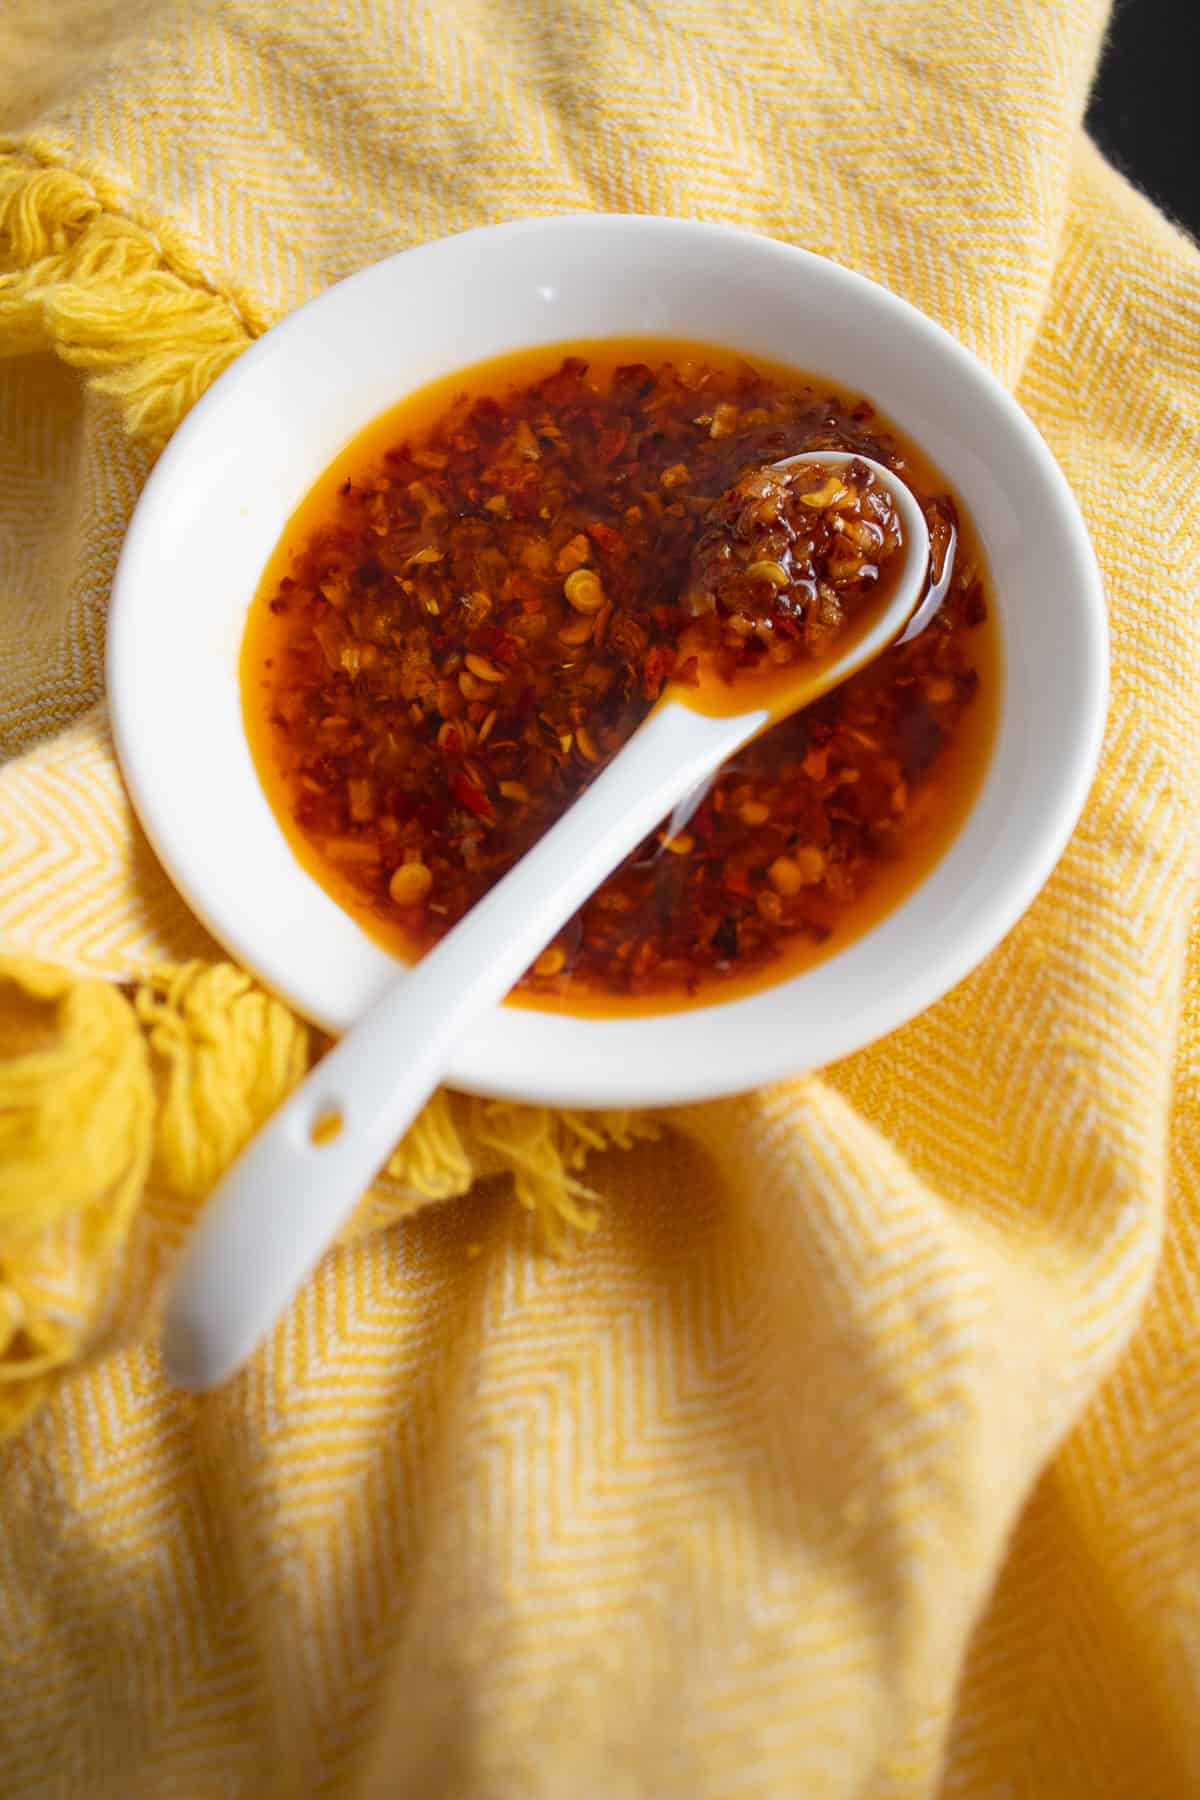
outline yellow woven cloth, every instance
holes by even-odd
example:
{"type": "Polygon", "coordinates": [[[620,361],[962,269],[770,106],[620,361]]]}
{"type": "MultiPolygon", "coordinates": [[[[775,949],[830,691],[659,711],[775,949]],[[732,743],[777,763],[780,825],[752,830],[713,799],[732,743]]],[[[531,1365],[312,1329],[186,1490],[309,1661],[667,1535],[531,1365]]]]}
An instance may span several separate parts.
{"type": "Polygon", "coordinates": [[[0,1793],[16,1797],[368,1795],[394,1800],[724,1800],[728,1796],[1184,1797],[1200,1793],[1200,1094],[1200,935],[1192,941],[1200,764],[1200,256],[1097,158],[1078,128],[1105,16],[1095,0],[844,0],[222,0],[5,0],[0,23],[0,717],[0,1379],[0,1793]],[[489,219],[594,206],[731,220],[817,249],[878,277],[946,323],[1016,389],[1075,485],[1105,569],[1114,627],[1115,692],[1101,776],[1067,857],[1025,922],[963,987],[901,1033],[815,1079],[657,1120],[564,1118],[440,1097],[251,1370],[199,1402],[166,1390],[148,1337],[154,1284],[199,1197],[314,1051],[305,1030],[226,963],[176,900],[131,821],[105,734],[100,661],[107,587],[127,514],[159,442],[246,341],[331,280],[404,245],[489,219]],[[541,1223],[512,1202],[507,1173],[544,1222],[597,1214],[574,1258],[547,1256],[541,1223]]]}

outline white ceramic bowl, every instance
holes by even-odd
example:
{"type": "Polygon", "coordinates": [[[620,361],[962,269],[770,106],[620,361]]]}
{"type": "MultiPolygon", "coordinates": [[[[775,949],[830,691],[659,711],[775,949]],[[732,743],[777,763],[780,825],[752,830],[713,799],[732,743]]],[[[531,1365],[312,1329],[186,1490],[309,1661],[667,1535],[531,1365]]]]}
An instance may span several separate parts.
{"type": "Polygon", "coordinates": [[[983,538],[1001,613],[1004,681],[998,740],[982,792],[960,836],[916,891],[862,939],[804,974],[754,996],[700,1010],[631,1020],[585,1020],[500,1007],[463,1040],[450,1080],[477,1093],[584,1106],[647,1105],[701,1099],[800,1072],[851,1052],[910,1018],[966,974],[1019,918],[1051,871],[1079,814],[1095,767],[1106,705],[1106,621],[1100,579],[1077,507],[1048,449],[1014,402],[970,353],[908,304],[836,264],[764,238],[698,223],[632,216],[569,216],[480,229],[393,257],[339,284],[282,322],[241,357],[193,410],[154,469],[129,530],[113,590],[107,676],[118,753],[134,803],[157,854],[196,913],[236,957],[315,1022],[344,1030],[399,967],[299,868],[260,790],[242,730],[237,663],[245,615],[264,566],[294,507],[346,441],[375,416],[430,379],[514,348],[580,338],[656,334],[707,340],[819,371],[876,401],[951,475],[983,538]]]}

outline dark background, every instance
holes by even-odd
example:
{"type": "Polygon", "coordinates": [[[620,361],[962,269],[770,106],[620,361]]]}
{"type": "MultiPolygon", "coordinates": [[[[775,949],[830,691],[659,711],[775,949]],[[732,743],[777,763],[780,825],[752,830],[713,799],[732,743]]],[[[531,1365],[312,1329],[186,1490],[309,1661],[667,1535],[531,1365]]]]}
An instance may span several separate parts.
{"type": "MultiPolygon", "coordinates": [[[[1200,0],[1116,0],[1107,44],[1089,106],[1086,126],[1108,157],[1178,223],[1200,238],[1200,0]]],[[[1043,0],[1043,4],[1056,5],[1059,0],[1043,0]]]]}

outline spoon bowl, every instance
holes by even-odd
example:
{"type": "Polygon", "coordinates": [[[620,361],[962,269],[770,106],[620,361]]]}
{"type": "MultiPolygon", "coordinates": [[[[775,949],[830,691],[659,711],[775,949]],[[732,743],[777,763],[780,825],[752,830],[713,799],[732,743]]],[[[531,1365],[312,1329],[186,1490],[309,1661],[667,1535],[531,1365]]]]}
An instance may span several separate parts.
{"type": "MultiPolygon", "coordinates": [[[[908,631],[919,610],[930,618],[936,606],[926,612],[930,550],[930,538],[924,514],[912,490],[894,472],[872,458],[846,451],[823,450],[798,453],[768,465],[775,472],[802,466],[818,466],[835,470],[856,464],[867,469],[892,500],[900,517],[902,562],[884,606],[868,610],[839,637],[836,656],[785,670],[771,682],[767,724],[772,724],[803,709],[846,680],[908,631]]],[[[720,709],[734,711],[740,705],[741,683],[731,686],[720,709]]],[[[668,694],[687,703],[686,693],[670,686],[668,694]]],[[[946,557],[946,574],[953,558],[946,557]]]]}
{"type": "Polygon", "coordinates": [[[163,1352],[168,1373],[179,1386],[202,1390],[221,1383],[249,1356],[330,1242],[413,1118],[445,1074],[458,1037],[473,1018],[502,999],[550,939],[637,844],[726,759],[770,724],[813,703],[878,656],[906,628],[928,584],[930,545],[924,515],[908,487],[882,464],[844,452],[815,451],[786,458],[772,467],[865,465],[894,501],[900,521],[902,562],[884,605],[849,625],[825,657],[772,673],[765,688],[754,674],[725,688],[712,708],[694,705],[697,689],[671,684],[632,737],[562,817],[420,962],[400,972],[374,1005],[283,1103],[234,1164],[210,1198],[178,1263],[166,1309],[163,1352]]]}

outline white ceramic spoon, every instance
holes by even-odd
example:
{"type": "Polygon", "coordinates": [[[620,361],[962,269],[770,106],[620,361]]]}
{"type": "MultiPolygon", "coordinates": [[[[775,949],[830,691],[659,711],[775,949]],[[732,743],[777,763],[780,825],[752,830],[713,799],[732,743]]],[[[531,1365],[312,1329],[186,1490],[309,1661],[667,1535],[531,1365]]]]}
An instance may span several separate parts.
{"type": "MultiPolygon", "coordinates": [[[[429,953],[404,971],[285,1101],[239,1157],[209,1199],[176,1267],[164,1317],[163,1356],[169,1377],[180,1386],[203,1391],[222,1382],[251,1354],[310,1271],[444,1074],[457,1038],[476,1016],[500,1002],[557,931],[672,808],[769,722],[766,707],[718,718],[692,710],[670,689],[618,754],[555,824],[429,953]]],[[[904,561],[889,604],[866,632],[828,663],[803,665],[774,717],[796,712],[842,682],[895,640],[909,622],[925,587],[930,545],[924,517],[909,489],[885,467],[863,458],[894,499],[900,518],[904,561]]],[[[818,451],[784,459],[776,468],[807,462],[839,467],[854,459],[849,453],[818,451]]]]}

